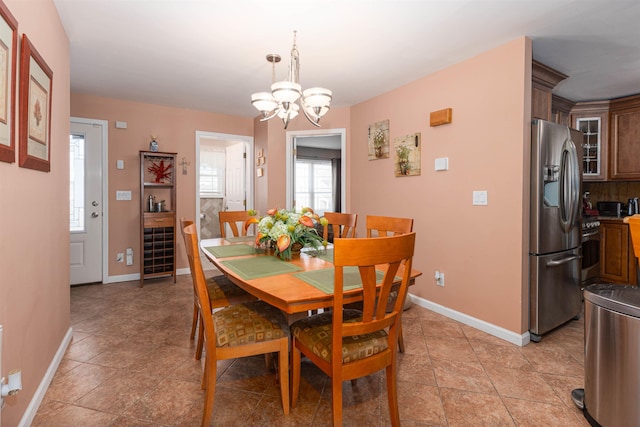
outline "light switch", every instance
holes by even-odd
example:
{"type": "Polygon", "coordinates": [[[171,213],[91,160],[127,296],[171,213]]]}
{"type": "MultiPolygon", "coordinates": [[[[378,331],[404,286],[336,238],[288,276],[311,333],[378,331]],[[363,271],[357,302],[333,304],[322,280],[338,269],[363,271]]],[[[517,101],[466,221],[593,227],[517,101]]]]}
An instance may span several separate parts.
{"type": "Polygon", "coordinates": [[[117,160],[116,163],[116,168],[120,170],[124,169],[124,160],[117,160]]]}
{"type": "Polygon", "coordinates": [[[118,129],[127,129],[127,122],[123,121],[116,121],[115,123],[115,127],[118,129]]]}
{"type": "Polygon", "coordinates": [[[438,171],[448,170],[448,158],[436,158],[435,161],[435,170],[438,171]]]}
{"type": "Polygon", "coordinates": [[[116,200],[131,200],[131,191],[116,191],[116,200]]]}
{"type": "Polygon", "coordinates": [[[472,204],[475,205],[488,205],[488,196],[487,191],[473,191],[473,200],[472,204]]]}

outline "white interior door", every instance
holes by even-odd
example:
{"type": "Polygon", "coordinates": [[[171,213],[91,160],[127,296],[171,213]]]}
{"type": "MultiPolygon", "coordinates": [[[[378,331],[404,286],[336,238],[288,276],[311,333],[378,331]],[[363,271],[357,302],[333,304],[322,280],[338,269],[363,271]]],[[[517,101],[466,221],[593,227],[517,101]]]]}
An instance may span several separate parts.
{"type": "Polygon", "coordinates": [[[245,151],[243,142],[230,146],[226,148],[225,197],[225,210],[236,211],[246,210],[245,169],[245,151]]]}
{"type": "Polygon", "coordinates": [[[102,249],[103,245],[102,236],[103,225],[102,162],[102,137],[103,133],[102,124],[80,123],[71,121],[70,148],[70,285],[98,282],[102,282],[102,249]]]}

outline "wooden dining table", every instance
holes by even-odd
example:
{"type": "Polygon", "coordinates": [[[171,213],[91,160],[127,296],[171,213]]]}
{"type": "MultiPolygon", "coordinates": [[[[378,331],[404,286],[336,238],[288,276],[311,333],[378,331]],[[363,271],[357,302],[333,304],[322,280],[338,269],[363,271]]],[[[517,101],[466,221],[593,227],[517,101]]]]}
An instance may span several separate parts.
{"type": "MultiPolygon", "coordinates": [[[[295,256],[289,261],[282,260],[269,251],[255,247],[254,237],[248,237],[204,239],[199,243],[204,254],[215,266],[222,273],[234,283],[251,294],[286,313],[292,321],[309,311],[330,307],[333,302],[333,278],[332,247],[318,250],[303,250],[299,256],[295,256]]],[[[355,270],[345,271],[345,283],[344,300],[345,304],[362,300],[362,290],[357,267],[347,267],[355,270]]],[[[412,269],[410,285],[414,283],[414,279],[423,273],[412,269]]],[[[380,280],[387,266],[378,266],[380,280]]],[[[400,277],[402,269],[395,275],[400,277]]]]}

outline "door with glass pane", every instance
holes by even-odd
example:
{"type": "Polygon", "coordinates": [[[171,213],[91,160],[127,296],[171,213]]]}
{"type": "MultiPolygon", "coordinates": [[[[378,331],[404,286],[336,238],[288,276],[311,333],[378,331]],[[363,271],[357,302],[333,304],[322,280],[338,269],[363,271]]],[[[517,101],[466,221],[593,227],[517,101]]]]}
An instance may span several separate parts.
{"type": "Polygon", "coordinates": [[[102,124],[72,122],[70,136],[70,255],[70,284],[102,282],[102,229],[103,225],[102,192],[102,124]]]}

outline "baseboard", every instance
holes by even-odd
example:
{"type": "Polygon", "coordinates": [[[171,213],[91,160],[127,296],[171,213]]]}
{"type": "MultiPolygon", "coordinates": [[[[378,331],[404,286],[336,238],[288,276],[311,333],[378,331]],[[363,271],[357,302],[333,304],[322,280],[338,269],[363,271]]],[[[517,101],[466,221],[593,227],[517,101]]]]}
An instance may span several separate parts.
{"type": "MultiPolygon", "coordinates": [[[[140,280],[140,273],[135,273],[133,274],[122,275],[114,276],[108,276],[108,283],[116,283],[130,281],[140,280]]],[[[185,268],[176,270],[176,275],[185,275],[190,274],[190,268],[185,268]]]]}
{"type": "Polygon", "coordinates": [[[442,315],[470,326],[516,345],[521,346],[527,345],[530,341],[530,337],[528,332],[522,334],[518,334],[487,322],[449,308],[414,295],[410,295],[412,302],[419,306],[430,310],[442,315]]]}
{"type": "Polygon", "coordinates": [[[72,328],[70,327],[64,337],[54,357],[49,366],[23,416],[18,426],[21,427],[29,427],[32,423],[55,374],[72,339],[72,328]]]}

